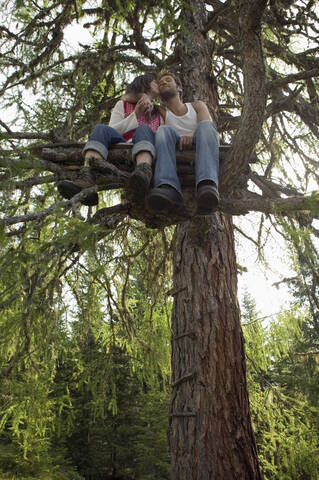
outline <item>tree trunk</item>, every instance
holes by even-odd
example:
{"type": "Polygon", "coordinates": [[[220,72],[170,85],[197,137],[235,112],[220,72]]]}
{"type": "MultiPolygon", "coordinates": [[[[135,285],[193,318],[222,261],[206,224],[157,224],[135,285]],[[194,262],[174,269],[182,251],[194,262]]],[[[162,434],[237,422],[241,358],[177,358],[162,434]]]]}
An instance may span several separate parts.
{"type": "MultiPolygon", "coordinates": [[[[169,432],[173,480],[229,480],[252,479],[257,480],[261,478],[251,420],[246,380],[244,345],[240,322],[240,313],[237,298],[237,276],[232,219],[219,212],[207,217],[196,217],[177,226],[175,234],[174,259],[174,306],[172,320],[172,390],[169,432]]],[[[262,14],[266,0],[241,0],[234,4],[237,8],[239,40],[242,51],[243,74],[245,79],[244,118],[234,150],[231,154],[232,162],[225,174],[222,168],[220,180],[224,190],[231,191],[247,164],[244,160],[244,155],[253,151],[260,134],[263,115],[265,107],[263,58],[259,33],[262,14]],[[262,91],[254,105],[251,100],[258,91],[262,91]],[[233,169],[237,175],[227,174],[233,169]]],[[[182,16],[184,26],[178,44],[181,61],[179,71],[183,84],[184,101],[203,100],[211,107],[215,107],[218,100],[212,75],[213,41],[206,35],[207,13],[204,0],[190,0],[190,8],[184,10],[182,16]]]]}
{"type": "Polygon", "coordinates": [[[174,305],[172,319],[172,392],[170,418],[170,446],[172,462],[172,480],[221,480],[260,479],[256,448],[252,429],[246,381],[246,371],[243,338],[240,323],[240,313],[237,298],[237,278],[232,221],[230,217],[217,213],[209,217],[197,218],[177,226],[175,234],[174,257],[174,305]]]}

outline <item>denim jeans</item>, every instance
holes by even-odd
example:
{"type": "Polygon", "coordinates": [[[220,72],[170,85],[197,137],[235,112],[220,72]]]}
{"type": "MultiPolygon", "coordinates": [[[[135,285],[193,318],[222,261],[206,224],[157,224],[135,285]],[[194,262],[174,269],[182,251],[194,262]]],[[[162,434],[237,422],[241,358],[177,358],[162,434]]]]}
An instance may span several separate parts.
{"type": "MultiPolygon", "coordinates": [[[[107,159],[108,152],[108,148],[111,144],[122,143],[120,142],[126,143],[125,139],[117,131],[111,127],[103,124],[97,124],[94,128],[82,152],[83,154],[88,150],[94,150],[101,154],[104,159],[107,159]]],[[[132,151],[132,156],[134,160],[137,154],[142,151],[148,151],[152,156],[154,160],[155,156],[155,132],[150,129],[147,125],[140,125],[134,133],[132,141],[134,145],[132,151]]]]}
{"type": "MultiPolygon", "coordinates": [[[[203,120],[197,126],[194,135],[194,141],[196,153],[195,160],[195,175],[196,187],[202,180],[212,180],[218,187],[219,161],[219,138],[214,123],[209,120],[203,120]]],[[[157,187],[163,184],[168,184],[175,188],[177,191],[181,192],[181,186],[177,175],[176,166],[176,147],[181,137],[172,127],[163,125],[159,127],[156,133],[155,143],[156,149],[156,160],[154,178],[154,186],[157,187]]]]}

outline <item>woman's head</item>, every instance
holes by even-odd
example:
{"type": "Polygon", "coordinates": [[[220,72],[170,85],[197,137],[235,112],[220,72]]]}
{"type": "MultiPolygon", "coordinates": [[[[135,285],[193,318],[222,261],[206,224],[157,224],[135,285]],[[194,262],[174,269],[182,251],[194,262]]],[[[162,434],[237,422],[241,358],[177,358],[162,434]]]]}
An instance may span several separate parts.
{"type": "Polygon", "coordinates": [[[150,74],[144,74],[146,75],[141,75],[136,77],[126,88],[125,94],[126,93],[132,93],[136,95],[139,94],[144,93],[148,93],[152,92],[157,94],[158,92],[157,84],[156,80],[154,76],[150,74]]]}

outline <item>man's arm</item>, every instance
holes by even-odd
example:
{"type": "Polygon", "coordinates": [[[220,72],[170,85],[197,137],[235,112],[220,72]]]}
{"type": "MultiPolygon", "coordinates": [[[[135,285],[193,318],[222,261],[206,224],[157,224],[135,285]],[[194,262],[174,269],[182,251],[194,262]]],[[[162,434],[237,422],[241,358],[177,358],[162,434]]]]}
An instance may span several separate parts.
{"type": "MultiPolygon", "coordinates": [[[[198,123],[204,120],[208,120],[212,121],[212,119],[206,104],[202,101],[197,101],[192,103],[193,106],[197,114],[197,123],[198,123]]],[[[179,150],[181,151],[187,149],[191,149],[193,145],[194,133],[195,132],[190,132],[180,137],[181,138],[179,144],[179,150]]]]}
{"type": "Polygon", "coordinates": [[[197,114],[197,121],[198,123],[204,120],[208,120],[212,121],[212,119],[207,106],[203,101],[195,101],[197,102],[193,102],[192,104],[197,114]]]}

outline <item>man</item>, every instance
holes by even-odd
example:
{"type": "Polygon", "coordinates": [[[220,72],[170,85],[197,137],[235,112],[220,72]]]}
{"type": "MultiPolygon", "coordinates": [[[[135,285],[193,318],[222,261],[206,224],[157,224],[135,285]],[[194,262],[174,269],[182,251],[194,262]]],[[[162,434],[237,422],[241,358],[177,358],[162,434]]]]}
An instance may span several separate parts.
{"type": "Polygon", "coordinates": [[[201,101],[190,103],[183,103],[180,96],[182,91],[181,83],[177,76],[168,71],[163,71],[158,78],[159,93],[166,105],[166,111],[161,112],[166,124],[159,127],[155,135],[156,158],[154,177],[154,187],[148,197],[147,201],[149,208],[153,211],[162,212],[183,207],[183,200],[180,182],[177,175],[176,166],[176,145],[180,150],[189,149],[195,145],[196,154],[195,167],[197,206],[197,213],[201,215],[209,215],[219,202],[218,184],[219,162],[219,142],[218,133],[205,103],[201,101]]]}

